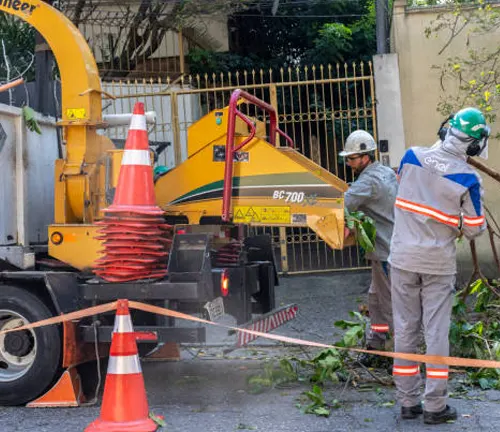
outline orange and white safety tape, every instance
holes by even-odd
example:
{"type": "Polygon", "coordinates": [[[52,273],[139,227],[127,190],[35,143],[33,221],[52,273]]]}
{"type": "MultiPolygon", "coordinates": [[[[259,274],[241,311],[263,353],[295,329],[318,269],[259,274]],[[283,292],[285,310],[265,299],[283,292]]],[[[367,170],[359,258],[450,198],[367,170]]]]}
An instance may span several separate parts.
{"type": "MultiPolygon", "coordinates": [[[[342,347],[274,334],[264,333],[258,331],[239,328],[214,322],[168,309],[139,302],[133,301],[129,301],[129,308],[160,315],[212,325],[230,330],[247,333],[256,336],[287,343],[322,348],[329,348],[376,355],[397,359],[429,364],[467,367],[478,368],[500,368],[500,361],[464,358],[458,357],[391,352],[342,347]]],[[[47,319],[12,329],[0,331],[0,335],[10,332],[37,328],[49,325],[57,324],[112,311],[117,309],[117,301],[101,305],[47,319]]]]}

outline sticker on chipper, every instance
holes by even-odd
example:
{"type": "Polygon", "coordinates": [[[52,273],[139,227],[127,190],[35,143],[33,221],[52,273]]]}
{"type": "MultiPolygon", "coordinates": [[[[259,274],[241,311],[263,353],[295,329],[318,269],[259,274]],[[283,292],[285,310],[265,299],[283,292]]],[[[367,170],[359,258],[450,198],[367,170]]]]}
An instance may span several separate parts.
{"type": "Polygon", "coordinates": [[[284,200],[285,202],[296,203],[300,203],[304,201],[305,197],[305,193],[303,192],[294,192],[282,190],[274,190],[273,193],[273,199],[280,200],[284,200]]]}
{"type": "MultiPolygon", "coordinates": [[[[213,162],[225,162],[226,149],[224,145],[213,145],[213,162]]],[[[249,153],[244,151],[236,151],[233,156],[233,162],[249,162],[249,153]]]]}
{"type": "Polygon", "coordinates": [[[86,118],[86,109],[84,108],[71,108],[66,110],[66,115],[68,119],[73,120],[78,119],[82,119],[86,118]]]}
{"type": "Polygon", "coordinates": [[[291,218],[290,207],[278,206],[235,206],[233,212],[233,222],[238,223],[250,223],[273,224],[289,224],[291,218]]]}
{"type": "Polygon", "coordinates": [[[308,215],[299,213],[295,214],[296,213],[292,214],[292,224],[303,225],[307,224],[307,216],[308,215]]]}
{"type": "Polygon", "coordinates": [[[224,303],[222,297],[218,297],[211,302],[207,302],[204,306],[204,310],[205,309],[209,317],[210,321],[214,322],[218,320],[224,316],[225,312],[224,307],[224,303]]]}

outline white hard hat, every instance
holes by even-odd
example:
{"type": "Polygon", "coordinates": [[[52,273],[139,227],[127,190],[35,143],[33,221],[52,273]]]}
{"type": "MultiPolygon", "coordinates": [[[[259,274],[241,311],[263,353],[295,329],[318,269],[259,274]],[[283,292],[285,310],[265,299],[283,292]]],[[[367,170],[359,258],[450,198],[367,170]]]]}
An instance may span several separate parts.
{"type": "Polygon", "coordinates": [[[351,155],[356,154],[368,153],[376,150],[377,148],[376,142],[371,134],[363,130],[356,130],[350,134],[347,138],[345,142],[344,150],[339,155],[343,157],[351,155]]]}

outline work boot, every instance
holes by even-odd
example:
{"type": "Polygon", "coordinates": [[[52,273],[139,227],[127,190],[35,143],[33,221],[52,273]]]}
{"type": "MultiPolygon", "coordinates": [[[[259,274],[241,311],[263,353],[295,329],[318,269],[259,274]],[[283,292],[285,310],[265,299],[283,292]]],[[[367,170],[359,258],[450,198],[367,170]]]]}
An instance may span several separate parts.
{"type": "MultiPolygon", "coordinates": [[[[358,357],[358,362],[367,367],[377,367],[378,360],[378,356],[367,353],[361,353],[358,357]]],[[[375,349],[369,346],[365,348],[367,349],[365,350],[373,350],[375,349]]]]}
{"type": "MultiPolygon", "coordinates": [[[[374,355],[367,353],[361,353],[358,357],[358,362],[366,367],[370,368],[391,369],[392,367],[392,359],[385,357],[374,355]]],[[[378,349],[368,346],[365,350],[377,350],[384,351],[384,349],[378,349]]]]}
{"type": "Polygon", "coordinates": [[[416,418],[423,413],[423,409],[421,404],[420,404],[409,407],[402,407],[401,410],[401,415],[402,419],[414,419],[416,418]]]}
{"type": "Polygon", "coordinates": [[[447,405],[442,411],[438,412],[432,412],[424,411],[424,423],[429,424],[440,424],[445,423],[449,421],[453,421],[457,419],[457,412],[455,408],[454,408],[447,405]]]}

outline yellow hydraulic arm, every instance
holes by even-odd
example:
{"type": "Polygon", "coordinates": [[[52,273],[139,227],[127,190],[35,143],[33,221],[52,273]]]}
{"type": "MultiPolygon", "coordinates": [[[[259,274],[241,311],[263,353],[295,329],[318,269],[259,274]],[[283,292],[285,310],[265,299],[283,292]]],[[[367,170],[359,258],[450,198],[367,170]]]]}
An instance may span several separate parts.
{"type": "Polygon", "coordinates": [[[100,176],[98,172],[104,151],[114,148],[110,140],[97,134],[97,127],[102,125],[101,86],[97,65],[90,49],[82,35],[69,19],[56,9],[41,1],[33,0],[0,0],[0,11],[17,16],[31,25],[44,37],[54,54],[59,69],[62,86],[62,120],[59,124],[63,126],[63,135],[66,146],[65,159],[56,161],[55,185],[55,224],[92,223],[98,213],[101,199],[95,192],[99,188],[100,176]]]}

